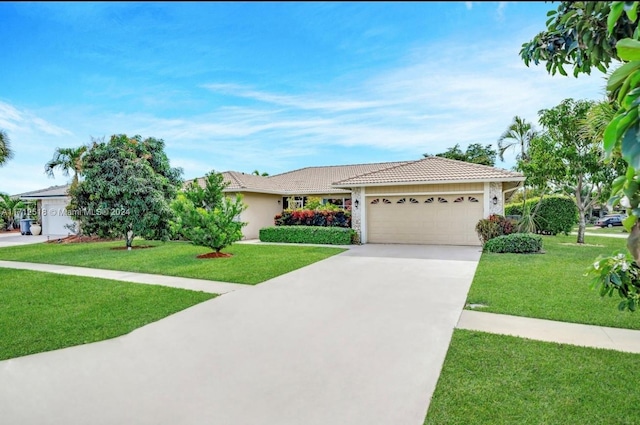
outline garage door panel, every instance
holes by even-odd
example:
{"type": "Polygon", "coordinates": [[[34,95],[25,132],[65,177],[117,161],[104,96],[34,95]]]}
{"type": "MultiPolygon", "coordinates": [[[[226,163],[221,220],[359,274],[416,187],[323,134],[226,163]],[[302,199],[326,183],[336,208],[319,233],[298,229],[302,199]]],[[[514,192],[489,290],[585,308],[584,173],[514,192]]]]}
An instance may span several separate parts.
{"type": "Polygon", "coordinates": [[[378,197],[368,200],[367,217],[368,241],[372,243],[446,244],[453,245],[480,245],[475,230],[476,222],[483,217],[483,209],[482,196],[476,194],[443,196],[414,196],[378,197]]]}

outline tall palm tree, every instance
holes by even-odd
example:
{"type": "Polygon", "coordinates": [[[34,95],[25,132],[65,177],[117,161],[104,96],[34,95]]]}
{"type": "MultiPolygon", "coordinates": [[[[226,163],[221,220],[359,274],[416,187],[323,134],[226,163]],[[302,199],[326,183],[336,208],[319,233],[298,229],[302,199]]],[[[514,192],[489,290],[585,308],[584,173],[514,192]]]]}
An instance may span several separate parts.
{"type": "MultiPolygon", "coordinates": [[[[516,160],[525,162],[528,161],[528,154],[531,141],[538,135],[532,125],[519,116],[515,116],[511,124],[498,140],[498,152],[500,160],[504,162],[504,155],[507,150],[512,149],[517,150],[519,147],[519,153],[516,154],[516,160]]],[[[523,185],[522,217],[519,226],[520,231],[534,232],[536,227],[534,219],[535,213],[531,214],[526,207],[526,193],[527,189],[526,182],[523,185]]]]}
{"type": "Polygon", "coordinates": [[[511,124],[498,140],[498,152],[500,160],[504,162],[504,155],[507,150],[512,149],[519,149],[516,158],[525,162],[528,158],[528,151],[531,140],[536,136],[536,132],[531,123],[526,122],[526,120],[518,116],[515,116],[511,124]]]}
{"type": "Polygon", "coordinates": [[[65,176],[68,176],[72,170],[74,174],[73,176],[72,185],[77,185],[79,177],[82,173],[82,159],[87,150],[87,146],[84,145],[77,148],[58,148],[55,150],[53,159],[48,162],[45,166],[45,173],[50,177],[54,177],[54,169],[60,169],[65,176]]]}
{"type": "Polygon", "coordinates": [[[13,151],[11,150],[9,137],[4,130],[0,130],[0,167],[2,166],[9,160],[13,157],[13,151]]]}

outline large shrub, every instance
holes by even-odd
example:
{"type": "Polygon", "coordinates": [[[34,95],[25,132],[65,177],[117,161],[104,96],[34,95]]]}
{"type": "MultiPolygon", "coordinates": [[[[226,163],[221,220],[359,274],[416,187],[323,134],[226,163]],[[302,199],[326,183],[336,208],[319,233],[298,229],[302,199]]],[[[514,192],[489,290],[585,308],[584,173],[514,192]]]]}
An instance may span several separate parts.
{"type": "MultiPolygon", "coordinates": [[[[571,230],[578,222],[578,209],[574,201],[570,197],[556,196],[543,197],[539,207],[540,198],[533,198],[526,201],[525,206],[530,212],[536,211],[534,219],[537,226],[537,233],[556,235],[563,232],[567,236],[571,230]]],[[[514,215],[522,216],[523,212],[521,203],[505,205],[505,215],[509,216],[514,215]]]]}
{"type": "Polygon", "coordinates": [[[480,240],[483,245],[489,240],[502,235],[507,235],[514,232],[514,228],[512,222],[504,217],[499,215],[492,215],[487,219],[480,219],[476,226],[476,231],[480,240]]]}
{"type": "Polygon", "coordinates": [[[313,226],[340,227],[351,228],[351,215],[349,211],[341,210],[334,211],[330,210],[319,210],[300,209],[296,210],[286,210],[275,216],[275,226],[313,226]]]}
{"type": "Polygon", "coordinates": [[[484,245],[483,250],[485,252],[502,253],[536,253],[542,251],[542,237],[538,235],[527,233],[514,233],[512,234],[499,236],[490,240],[484,245]]]}
{"type": "Polygon", "coordinates": [[[306,243],[347,245],[351,243],[354,231],[352,229],[337,227],[303,226],[278,226],[259,229],[259,239],[264,242],[306,243]]]}

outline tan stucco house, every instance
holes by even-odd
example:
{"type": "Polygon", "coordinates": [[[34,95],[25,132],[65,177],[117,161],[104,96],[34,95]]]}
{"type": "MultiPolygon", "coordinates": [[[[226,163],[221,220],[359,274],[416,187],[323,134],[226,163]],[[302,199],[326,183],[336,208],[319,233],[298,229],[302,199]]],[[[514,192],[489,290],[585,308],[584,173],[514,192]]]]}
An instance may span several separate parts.
{"type": "Polygon", "coordinates": [[[231,171],[222,173],[229,184],[225,192],[232,196],[241,192],[248,207],[239,219],[249,223],[243,230],[244,239],[257,239],[260,228],[274,225],[274,216],[289,206],[301,207],[309,196],[318,197],[327,202],[351,208],[352,226],[358,233],[362,243],[399,243],[422,244],[480,245],[475,229],[477,221],[492,214],[504,214],[504,203],[526,178],[521,174],[497,168],[436,157],[410,161],[336,166],[309,167],[267,177],[231,171]],[[292,199],[295,205],[287,205],[292,199]]]}
{"type": "MultiPolygon", "coordinates": [[[[302,207],[309,196],[321,198],[325,202],[350,208],[352,213],[352,225],[363,243],[399,243],[422,244],[480,245],[475,229],[477,221],[492,214],[504,214],[504,203],[526,178],[521,174],[497,168],[435,157],[428,157],[421,160],[351,165],[309,167],[271,176],[260,176],[233,171],[222,172],[227,185],[225,191],[230,197],[241,193],[247,208],[239,219],[249,224],[243,228],[244,239],[257,239],[261,228],[274,225],[274,216],[287,207],[302,207]]],[[[67,235],[66,225],[71,223],[71,219],[60,214],[70,199],[66,195],[69,186],[56,186],[44,190],[22,194],[19,198],[37,201],[39,210],[48,212],[47,217],[41,216],[43,235],[67,235]]]]}

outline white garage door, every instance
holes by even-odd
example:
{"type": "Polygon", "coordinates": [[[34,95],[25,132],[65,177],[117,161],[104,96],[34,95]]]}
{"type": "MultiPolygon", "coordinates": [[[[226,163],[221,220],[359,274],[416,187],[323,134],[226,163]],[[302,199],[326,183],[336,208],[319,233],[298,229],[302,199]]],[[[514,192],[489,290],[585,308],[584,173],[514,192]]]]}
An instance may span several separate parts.
{"type": "Polygon", "coordinates": [[[483,215],[483,199],[481,194],[457,194],[455,195],[420,196],[375,196],[367,198],[367,219],[368,243],[440,244],[449,245],[481,245],[474,228],[483,215]]]}
{"type": "Polygon", "coordinates": [[[58,236],[70,234],[70,229],[65,228],[65,225],[72,224],[74,223],[66,214],[65,210],[66,206],[66,202],[43,202],[42,207],[42,235],[54,235],[58,236]]]}

